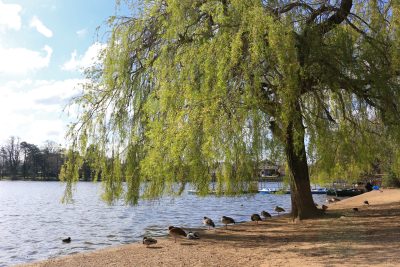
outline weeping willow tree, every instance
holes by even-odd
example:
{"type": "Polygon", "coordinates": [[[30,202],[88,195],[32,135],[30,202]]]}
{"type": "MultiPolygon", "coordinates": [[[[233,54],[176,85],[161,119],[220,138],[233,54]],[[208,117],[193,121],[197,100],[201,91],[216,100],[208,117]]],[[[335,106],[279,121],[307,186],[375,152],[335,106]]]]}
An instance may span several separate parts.
{"type": "Polygon", "coordinates": [[[319,214],[312,199],[308,164],[312,164],[315,174],[354,173],[367,167],[382,150],[376,140],[390,137],[392,142],[397,142],[399,131],[400,1],[342,1],[231,0],[145,0],[132,3],[136,12],[132,17],[110,17],[110,35],[99,65],[87,70],[88,83],[84,87],[84,92],[72,102],[80,107],[78,121],[70,127],[72,148],[60,176],[67,182],[67,190],[78,179],[79,169],[88,146],[92,145],[97,149],[90,154],[96,161],[93,165],[105,185],[104,197],[108,201],[123,198],[134,205],[140,197],[151,198],[182,192],[185,184],[190,183],[203,194],[208,193],[210,180],[215,176],[218,194],[237,194],[248,190],[259,161],[279,151],[283,152],[291,182],[292,213],[295,218],[308,218],[319,214]]]}

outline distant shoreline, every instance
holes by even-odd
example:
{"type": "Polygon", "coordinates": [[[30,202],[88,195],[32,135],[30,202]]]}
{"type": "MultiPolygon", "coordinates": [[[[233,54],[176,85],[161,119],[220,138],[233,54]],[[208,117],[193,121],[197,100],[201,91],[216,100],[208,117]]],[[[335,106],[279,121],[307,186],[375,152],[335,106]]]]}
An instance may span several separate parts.
{"type": "MultiPolygon", "coordinates": [[[[201,236],[201,240],[179,240],[176,244],[169,238],[159,238],[157,245],[150,248],[144,247],[140,242],[103,249],[88,253],[81,253],[24,265],[29,266],[231,266],[327,266],[354,266],[358,264],[365,266],[400,266],[398,255],[400,248],[399,227],[400,229],[400,189],[384,189],[383,192],[374,191],[357,196],[329,205],[327,216],[322,218],[293,223],[288,216],[281,216],[256,224],[249,222],[233,226],[229,226],[227,230],[220,228],[213,230],[198,229],[201,236]],[[369,206],[364,204],[365,199],[369,201],[369,206]],[[359,211],[352,211],[357,207],[359,211]],[[371,253],[378,250],[380,253],[371,253]]],[[[149,214],[156,218],[157,214],[149,214]]]]}
{"type": "Polygon", "coordinates": [[[55,177],[53,178],[24,178],[20,177],[16,178],[8,177],[2,177],[1,179],[0,177],[0,181],[60,181],[59,179],[55,177]]]}
{"type": "MultiPolygon", "coordinates": [[[[4,178],[0,178],[0,181],[27,181],[44,182],[63,182],[57,178],[58,177],[50,178],[30,178],[20,178],[2,177],[4,178]]],[[[91,180],[79,180],[79,182],[94,182],[91,180]]],[[[101,180],[96,181],[99,182],[101,182],[101,180]]]]}

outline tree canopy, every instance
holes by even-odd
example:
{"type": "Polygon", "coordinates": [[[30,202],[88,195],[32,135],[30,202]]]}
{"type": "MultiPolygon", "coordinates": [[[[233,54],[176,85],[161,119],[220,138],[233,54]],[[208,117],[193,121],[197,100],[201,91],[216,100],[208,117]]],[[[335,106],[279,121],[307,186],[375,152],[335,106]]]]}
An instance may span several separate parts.
{"type": "Polygon", "coordinates": [[[285,155],[292,182],[292,201],[295,216],[303,217],[316,212],[309,190],[309,173],[307,164],[312,165],[312,175],[330,177],[363,171],[382,154],[383,145],[379,142],[398,144],[400,92],[399,88],[400,44],[400,1],[358,0],[322,1],[249,0],[145,0],[132,2],[135,11],[131,17],[110,17],[110,33],[106,48],[101,55],[101,63],[86,71],[89,81],[84,87],[84,92],[72,102],[80,107],[79,119],[70,128],[72,148],[61,175],[70,183],[76,181],[81,160],[74,151],[78,150],[84,156],[90,143],[96,147],[96,167],[105,184],[105,199],[109,201],[123,197],[129,203],[137,203],[139,197],[157,197],[167,193],[180,193],[186,183],[191,183],[203,194],[208,192],[212,174],[216,177],[218,192],[222,194],[240,193],[247,190],[260,160],[285,155]]]}

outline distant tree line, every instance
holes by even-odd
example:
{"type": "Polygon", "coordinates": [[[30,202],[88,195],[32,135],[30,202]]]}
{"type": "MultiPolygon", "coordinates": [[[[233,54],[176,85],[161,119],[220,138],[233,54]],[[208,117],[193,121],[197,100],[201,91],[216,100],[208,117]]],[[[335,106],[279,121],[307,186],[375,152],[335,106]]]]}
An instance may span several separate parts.
{"type": "Polygon", "coordinates": [[[65,149],[60,145],[53,141],[47,141],[41,146],[36,145],[25,141],[20,142],[20,138],[12,136],[7,140],[5,144],[0,145],[0,175],[1,179],[26,180],[58,180],[60,169],[65,160],[65,149]]]}
{"type": "MultiPolygon", "coordinates": [[[[21,180],[55,181],[59,180],[60,171],[66,160],[66,152],[65,148],[53,141],[47,140],[40,146],[25,141],[21,141],[19,137],[11,136],[4,144],[0,144],[0,179],[21,180]]],[[[81,158],[79,154],[74,155],[82,159],[83,163],[78,172],[81,181],[101,180],[100,174],[93,172],[93,165],[95,161],[94,149],[92,146],[93,157],[81,158]]]]}

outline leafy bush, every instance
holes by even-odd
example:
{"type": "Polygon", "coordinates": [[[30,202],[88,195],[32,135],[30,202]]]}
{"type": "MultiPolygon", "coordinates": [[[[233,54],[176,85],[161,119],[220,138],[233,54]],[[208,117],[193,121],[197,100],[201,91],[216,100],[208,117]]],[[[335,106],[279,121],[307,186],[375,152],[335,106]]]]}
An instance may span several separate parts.
{"type": "Polygon", "coordinates": [[[386,187],[400,187],[400,178],[393,172],[391,172],[389,173],[383,177],[382,185],[386,187]]]}

